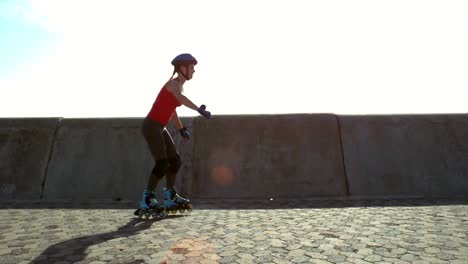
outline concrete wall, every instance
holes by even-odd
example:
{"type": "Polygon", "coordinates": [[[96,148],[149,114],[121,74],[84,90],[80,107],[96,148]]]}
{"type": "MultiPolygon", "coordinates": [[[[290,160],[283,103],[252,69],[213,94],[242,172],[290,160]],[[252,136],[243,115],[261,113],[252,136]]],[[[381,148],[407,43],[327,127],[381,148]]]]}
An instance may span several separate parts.
{"type": "Polygon", "coordinates": [[[41,197],[42,185],[45,177],[51,149],[55,133],[59,118],[44,118],[32,119],[26,118],[24,119],[0,119],[0,198],[5,199],[38,199],[41,197]]]}
{"type": "MultiPolygon", "coordinates": [[[[183,158],[183,164],[176,185],[181,195],[193,198],[290,198],[326,196],[468,196],[468,115],[372,116],[338,116],[326,114],[304,114],[300,115],[272,115],[216,116],[209,120],[201,118],[182,118],[183,123],[188,127],[192,137],[188,142],[182,140],[173,126],[168,127],[183,158]]],[[[93,199],[116,200],[138,200],[147,183],[150,172],[154,164],[140,131],[142,118],[110,119],[0,119],[0,197],[6,199],[62,199],[85,200],[93,199]]],[[[165,187],[163,181],[158,189],[165,187]]]]}
{"type": "Polygon", "coordinates": [[[196,135],[195,140],[196,147],[194,151],[193,197],[213,198],[217,197],[232,198],[246,197],[267,198],[307,197],[322,196],[341,196],[346,195],[346,188],[337,119],[332,115],[259,115],[254,116],[222,116],[207,120],[199,118],[195,122],[196,135]]]}
{"type": "MultiPolygon", "coordinates": [[[[141,132],[142,118],[124,119],[64,119],[60,124],[54,143],[44,193],[44,199],[89,199],[138,200],[148,181],[149,176],[154,164],[153,160],[141,132]]],[[[187,152],[183,146],[179,148],[182,153],[187,152]]],[[[179,186],[183,178],[179,177],[179,186]]],[[[182,174],[186,167],[181,170],[182,174]]]]}
{"type": "Polygon", "coordinates": [[[349,180],[349,191],[351,195],[360,196],[388,195],[445,196],[468,195],[468,115],[402,115],[398,116],[339,116],[343,142],[343,150],[347,176],[349,180]]]}

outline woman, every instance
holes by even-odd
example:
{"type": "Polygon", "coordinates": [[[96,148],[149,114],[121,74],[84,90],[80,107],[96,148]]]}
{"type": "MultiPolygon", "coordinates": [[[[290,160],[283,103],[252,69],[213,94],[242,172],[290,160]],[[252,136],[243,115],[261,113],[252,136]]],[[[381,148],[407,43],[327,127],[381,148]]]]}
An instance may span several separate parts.
{"type": "Polygon", "coordinates": [[[181,122],[176,112],[176,108],[182,105],[197,111],[207,119],[211,118],[211,113],[207,111],[204,104],[199,107],[195,104],[183,94],[183,86],[186,81],[192,79],[197,61],[192,55],[185,53],[179,55],[173,59],[174,72],[170,79],[160,91],[150,111],[144,120],[142,128],[143,135],[148,145],[155,162],[155,165],[151,173],[147,187],[143,194],[139,209],[134,213],[139,216],[152,212],[148,209],[156,210],[157,214],[161,213],[165,215],[164,210],[171,212],[182,210],[191,209],[190,200],[180,197],[177,193],[174,187],[177,173],[181,165],[181,158],[170,135],[165,127],[172,120],[183,138],[188,141],[190,135],[181,122]],[[164,190],[164,207],[156,199],[155,190],[160,179],[166,176],[166,187],[164,190]],[[173,78],[176,72],[178,77],[173,78]]]}

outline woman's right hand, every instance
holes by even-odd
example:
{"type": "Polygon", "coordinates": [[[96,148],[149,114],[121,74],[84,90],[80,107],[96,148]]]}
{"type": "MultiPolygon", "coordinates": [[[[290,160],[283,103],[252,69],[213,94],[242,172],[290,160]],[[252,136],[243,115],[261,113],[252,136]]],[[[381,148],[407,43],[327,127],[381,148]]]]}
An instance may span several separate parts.
{"type": "Polygon", "coordinates": [[[211,117],[211,113],[208,111],[206,111],[206,107],[205,105],[201,105],[198,109],[197,111],[203,116],[208,119],[212,118],[211,117]]]}

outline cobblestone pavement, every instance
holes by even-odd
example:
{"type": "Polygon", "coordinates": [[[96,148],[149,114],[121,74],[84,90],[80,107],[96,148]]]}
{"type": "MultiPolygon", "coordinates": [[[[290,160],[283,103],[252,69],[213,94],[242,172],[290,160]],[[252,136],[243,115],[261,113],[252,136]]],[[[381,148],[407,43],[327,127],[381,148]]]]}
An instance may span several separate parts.
{"type": "Polygon", "coordinates": [[[137,219],[132,216],[133,210],[126,204],[101,205],[85,204],[82,208],[66,209],[70,204],[62,206],[40,202],[28,204],[0,203],[0,263],[244,263],[461,263],[468,263],[468,201],[398,201],[394,200],[374,201],[301,201],[290,202],[233,202],[224,204],[205,202],[195,203],[196,209],[187,215],[175,215],[159,221],[137,219]]]}

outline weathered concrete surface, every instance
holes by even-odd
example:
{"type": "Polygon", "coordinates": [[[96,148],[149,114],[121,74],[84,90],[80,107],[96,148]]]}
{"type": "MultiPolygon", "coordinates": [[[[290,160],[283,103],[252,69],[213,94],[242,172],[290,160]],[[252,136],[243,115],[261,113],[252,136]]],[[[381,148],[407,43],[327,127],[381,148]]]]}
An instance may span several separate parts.
{"type": "MultiPolygon", "coordinates": [[[[149,176],[154,163],[141,132],[142,118],[137,118],[129,119],[65,119],[61,124],[56,137],[50,162],[44,194],[44,199],[74,199],[78,200],[109,199],[139,200],[142,192],[146,187],[149,176]]],[[[159,185],[163,189],[165,181],[159,185]]]]}
{"type": "MultiPolygon", "coordinates": [[[[322,205],[313,202],[310,206],[302,200],[294,200],[287,203],[285,209],[269,210],[260,209],[246,210],[195,209],[191,214],[171,216],[161,221],[133,219],[132,209],[93,210],[89,209],[47,209],[50,205],[33,209],[0,209],[0,264],[50,263],[242,263],[441,263],[468,264],[468,207],[466,201],[461,201],[426,203],[422,201],[397,201],[393,200],[375,201],[333,201],[324,201],[322,205]]],[[[250,206],[254,203],[250,199],[243,202],[250,206]]],[[[218,200],[218,205],[224,208],[224,203],[218,200]]],[[[204,204],[195,204],[196,208],[202,208],[204,204]]],[[[101,206],[95,205],[90,208],[97,208],[101,206]]]]}
{"type": "MultiPolygon", "coordinates": [[[[183,165],[179,173],[176,185],[181,195],[191,198],[281,198],[329,196],[347,196],[347,186],[351,196],[468,196],[468,115],[367,116],[342,116],[309,114],[295,115],[214,116],[210,121],[202,118],[181,118],[184,125],[188,127],[192,137],[190,141],[184,141],[172,125],[168,127],[183,158],[183,165]]],[[[109,200],[118,199],[137,201],[146,186],[151,169],[154,164],[140,131],[142,118],[118,119],[0,119],[0,195],[1,199],[36,199],[40,197],[43,182],[46,188],[42,191],[45,199],[69,199],[82,200],[105,199],[109,200]]],[[[160,190],[166,185],[164,180],[159,185],[160,190]]],[[[162,198],[160,191],[157,198],[162,198]]]]}
{"type": "Polygon", "coordinates": [[[339,196],[346,195],[346,188],[337,120],[334,115],[323,114],[305,115],[216,116],[209,120],[197,118],[194,125],[195,135],[195,143],[193,167],[194,178],[192,188],[194,197],[215,198],[237,198],[241,197],[260,198],[308,197],[325,196],[339,196]]]}
{"type": "Polygon", "coordinates": [[[343,145],[344,159],[349,186],[350,194],[359,196],[380,195],[399,195],[410,196],[414,195],[433,196],[441,195],[446,196],[468,195],[468,115],[402,115],[398,116],[339,116],[343,145]]]}
{"type": "Polygon", "coordinates": [[[0,198],[5,199],[39,199],[41,195],[42,185],[45,175],[54,135],[57,126],[60,118],[36,118],[14,119],[2,119],[0,121],[0,198]]]}

